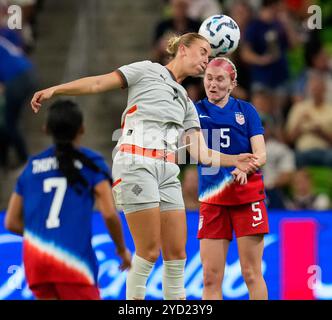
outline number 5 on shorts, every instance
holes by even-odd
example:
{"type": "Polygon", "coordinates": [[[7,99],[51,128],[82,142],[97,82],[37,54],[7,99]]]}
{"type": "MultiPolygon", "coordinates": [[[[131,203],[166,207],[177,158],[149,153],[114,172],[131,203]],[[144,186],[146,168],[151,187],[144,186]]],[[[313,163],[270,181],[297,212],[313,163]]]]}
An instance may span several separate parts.
{"type": "Polygon", "coordinates": [[[67,182],[66,178],[49,178],[44,180],[43,187],[43,192],[47,193],[52,191],[53,188],[56,188],[55,193],[50,209],[48,217],[46,221],[46,228],[50,229],[53,228],[58,228],[60,225],[60,221],[59,216],[64,197],[67,187],[67,182]]]}
{"type": "Polygon", "coordinates": [[[257,215],[253,215],[253,219],[256,221],[258,221],[262,220],[262,212],[260,208],[259,207],[255,207],[257,206],[261,203],[259,202],[256,202],[252,203],[252,211],[256,213],[257,213],[257,215]]]}

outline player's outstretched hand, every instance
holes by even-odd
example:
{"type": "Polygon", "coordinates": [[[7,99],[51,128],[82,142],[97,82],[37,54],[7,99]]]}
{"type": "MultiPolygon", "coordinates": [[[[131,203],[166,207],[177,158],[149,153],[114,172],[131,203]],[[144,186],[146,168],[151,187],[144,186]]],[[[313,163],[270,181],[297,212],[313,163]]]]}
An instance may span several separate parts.
{"type": "Polygon", "coordinates": [[[257,164],[258,157],[252,154],[248,153],[242,153],[237,156],[236,163],[235,165],[237,168],[245,173],[256,171],[259,167],[258,162],[257,164]]]}
{"type": "Polygon", "coordinates": [[[117,251],[117,253],[119,256],[121,260],[121,263],[119,267],[120,270],[123,271],[131,268],[131,252],[126,248],[125,250],[121,251],[117,251]]]}
{"type": "Polygon", "coordinates": [[[239,183],[241,185],[243,185],[247,183],[247,174],[237,168],[235,169],[230,173],[233,175],[235,181],[239,183]]]}
{"type": "Polygon", "coordinates": [[[31,101],[31,106],[34,112],[37,113],[41,107],[42,103],[42,101],[50,99],[53,95],[54,94],[54,90],[53,88],[49,88],[37,92],[35,93],[31,101]]]}

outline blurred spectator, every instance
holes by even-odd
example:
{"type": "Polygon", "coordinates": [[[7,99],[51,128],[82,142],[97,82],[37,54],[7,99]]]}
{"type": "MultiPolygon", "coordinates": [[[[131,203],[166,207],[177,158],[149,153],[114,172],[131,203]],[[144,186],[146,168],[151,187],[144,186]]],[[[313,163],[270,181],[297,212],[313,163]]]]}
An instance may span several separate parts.
{"type": "Polygon", "coordinates": [[[252,95],[251,100],[252,103],[255,107],[262,121],[269,121],[269,122],[273,121],[272,112],[273,107],[274,107],[272,95],[271,90],[269,90],[265,88],[261,88],[260,90],[256,90],[252,95]]]}
{"type": "Polygon", "coordinates": [[[198,193],[198,174],[196,166],[187,166],[184,170],[182,184],[182,189],[185,206],[186,210],[196,210],[199,208],[198,193]]]}
{"type": "MultiPolygon", "coordinates": [[[[34,69],[32,64],[22,51],[5,38],[0,36],[0,82],[5,86],[5,126],[6,138],[8,142],[8,147],[13,147],[16,153],[18,160],[18,165],[23,164],[27,159],[28,155],[24,139],[19,129],[18,123],[21,111],[26,101],[36,88],[36,78],[34,69]]],[[[2,152],[1,150],[4,163],[6,166],[8,163],[8,148],[4,150],[2,152]]]]}
{"type": "MultiPolygon", "coordinates": [[[[152,60],[156,61],[163,65],[168,64],[169,56],[166,51],[167,42],[171,35],[176,34],[180,35],[189,32],[198,32],[201,22],[198,20],[191,19],[188,15],[188,11],[190,3],[190,0],[170,0],[171,12],[171,17],[158,23],[155,29],[153,44],[153,55],[152,60]]],[[[190,98],[194,101],[196,101],[202,98],[203,90],[201,78],[196,78],[188,77],[182,84],[186,89],[190,98]]]]}
{"type": "Polygon", "coordinates": [[[330,205],[330,200],[328,195],[322,193],[320,194],[315,194],[313,191],[313,187],[311,177],[309,173],[306,169],[302,168],[302,169],[296,171],[292,177],[291,190],[291,196],[287,202],[287,208],[291,210],[303,210],[307,209],[312,210],[325,210],[329,209],[330,205]]]}
{"type": "MultiPolygon", "coordinates": [[[[237,83],[237,87],[233,89],[232,94],[234,97],[245,100],[249,99],[250,89],[250,78],[249,67],[247,63],[243,59],[240,53],[242,41],[240,41],[238,49],[231,55],[231,59],[237,67],[238,72],[237,83]]],[[[241,35],[241,39],[243,39],[248,25],[252,18],[252,10],[250,6],[247,1],[241,0],[235,0],[231,5],[228,14],[235,20],[238,25],[240,29],[241,35]]]]}
{"type": "Polygon", "coordinates": [[[203,20],[210,16],[215,15],[221,14],[222,12],[221,6],[218,0],[190,0],[190,5],[188,9],[188,15],[191,19],[204,21],[203,20]]]}
{"type": "Polygon", "coordinates": [[[326,102],[325,96],[326,94],[326,80],[322,77],[320,73],[312,73],[309,78],[308,87],[310,98],[296,104],[291,108],[286,125],[286,129],[289,141],[295,143],[297,166],[322,165],[332,167],[332,104],[326,102]]]}
{"type": "Polygon", "coordinates": [[[166,51],[167,41],[171,35],[176,34],[183,34],[189,32],[198,32],[200,25],[200,21],[191,19],[188,15],[188,11],[190,0],[170,0],[171,12],[171,17],[167,19],[160,21],[157,25],[155,29],[153,43],[154,41],[154,46],[153,50],[154,60],[162,64],[166,64],[168,62],[169,56],[165,54],[166,51]]]}
{"type": "Polygon", "coordinates": [[[251,87],[252,91],[265,87],[275,90],[276,109],[272,111],[279,118],[283,118],[283,109],[286,103],[289,93],[289,69],[287,59],[287,49],[296,45],[299,43],[299,37],[293,26],[293,22],[282,4],[280,0],[263,0],[262,5],[258,13],[258,17],[249,23],[242,45],[242,59],[250,65],[251,87]]]}
{"type": "Polygon", "coordinates": [[[274,117],[273,111],[276,105],[274,100],[273,91],[266,88],[261,88],[253,92],[251,96],[251,102],[255,107],[260,117],[263,122],[273,123],[273,134],[278,141],[284,141],[284,135],[282,123],[281,124],[275,116],[274,117]]]}
{"type": "Polygon", "coordinates": [[[326,77],[327,93],[326,99],[328,102],[332,102],[332,67],[331,58],[328,54],[324,46],[318,43],[318,46],[312,46],[306,50],[306,64],[307,66],[295,82],[294,87],[293,97],[293,101],[296,102],[300,101],[306,98],[308,98],[306,90],[309,76],[311,72],[321,73],[322,77],[326,77]]]}
{"type": "Polygon", "coordinates": [[[263,121],[265,132],[264,134],[266,147],[267,159],[266,163],[262,170],[263,170],[264,181],[267,198],[266,200],[268,208],[277,209],[285,209],[285,196],[284,191],[289,186],[292,175],[295,170],[295,156],[293,151],[286,144],[281,141],[273,134],[274,130],[273,122],[270,120],[263,121]]]}

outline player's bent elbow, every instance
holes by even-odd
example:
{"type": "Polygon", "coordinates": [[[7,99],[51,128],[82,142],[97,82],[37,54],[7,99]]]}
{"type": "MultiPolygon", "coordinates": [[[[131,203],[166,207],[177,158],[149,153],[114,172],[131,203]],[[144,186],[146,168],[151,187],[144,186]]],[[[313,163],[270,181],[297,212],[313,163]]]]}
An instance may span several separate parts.
{"type": "Polygon", "coordinates": [[[22,235],[23,233],[23,229],[24,229],[22,224],[9,218],[6,218],[4,223],[5,229],[16,234],[22,235]]]}

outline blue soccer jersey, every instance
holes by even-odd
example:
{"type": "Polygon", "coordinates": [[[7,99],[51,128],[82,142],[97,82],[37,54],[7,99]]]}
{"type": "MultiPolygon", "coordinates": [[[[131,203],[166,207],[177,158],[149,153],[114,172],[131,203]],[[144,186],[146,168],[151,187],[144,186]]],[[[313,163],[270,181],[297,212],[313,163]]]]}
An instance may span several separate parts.
{"type": "Polygon", "coordinates": [[[98,154],[86,148],[79,149],[96,164],[103,172],[95,172],[76,161],[75,166],[80,169],[80,173],[86,180],[91,188],[82,188],[81,194],[74,190],[72,186],[68,185],[67,180],[58,169],[58,163],[55,157],[55,148],[51,147],[40,154],[31,158],[18,180],[15,192],[23,197],[24,227],[23,257],[26,270],[26,274],[29,285],[52,282],[78,283],[82,284],[93,285],[97,283],[98,267],[96,258],[91,243],[92,232],[91,227],[94,202],[93,188],[101,181],[108,179],[105,172],[109,173],[109,169],[102,157],[98,154]]]}
{"type": "MultiPolygon", "coordinates": [[[[213,149],[226,154],[252,153],[250,138],[256,135],[260,135],[264,133],[264,129],[256,109],[249,103],[242,100],[230,97],[228,103],[222,108],[211,103],[206,99],[200,101],[195,104],[196,106],[205,140],[209,148],[213,149]]],[[[260,171],[248,176],[248,183],[244,185],[234,182],[231,172],[235,167],[223,168],[210,168],[200,164],[198,167],[199,173],[199,201],[207,203],[225,205],[238,205],[260,200],[264,199],[265,195],[262,175],[260,171]]]]}

